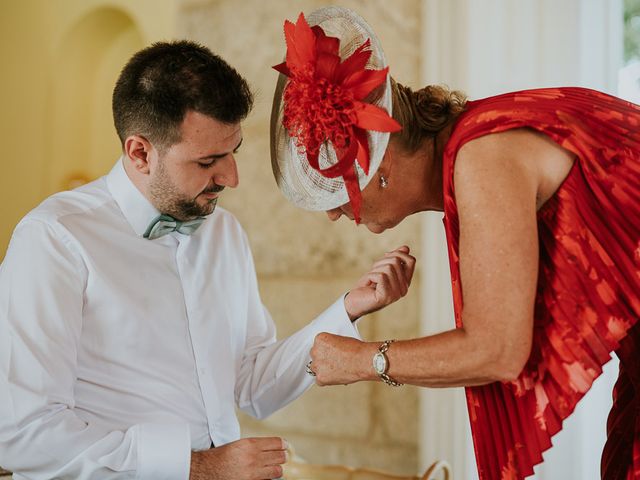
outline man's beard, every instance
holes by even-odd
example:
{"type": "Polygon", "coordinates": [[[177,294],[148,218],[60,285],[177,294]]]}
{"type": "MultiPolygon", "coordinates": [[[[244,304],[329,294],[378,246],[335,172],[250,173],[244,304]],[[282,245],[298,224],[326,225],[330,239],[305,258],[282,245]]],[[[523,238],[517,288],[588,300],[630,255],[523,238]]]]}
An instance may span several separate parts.
{"type": "MultiPolygon", "coordinates": [[[[180,193],[175,185],[169,177],[165,168],[162,160],[160,160],[156,174],[149,184],[149,193],[153,201],[154,206],[163,214],[167,214],[181,221],[188,220],[198,217],[210,215],[214,210],[217,204],[217,197],[208,201],[204,204],[197,203],[197,197],[192,199],[180,193]]],[[[223,190],[224,186],[215,185],[200,193],[217,193],[223,190]]]]}

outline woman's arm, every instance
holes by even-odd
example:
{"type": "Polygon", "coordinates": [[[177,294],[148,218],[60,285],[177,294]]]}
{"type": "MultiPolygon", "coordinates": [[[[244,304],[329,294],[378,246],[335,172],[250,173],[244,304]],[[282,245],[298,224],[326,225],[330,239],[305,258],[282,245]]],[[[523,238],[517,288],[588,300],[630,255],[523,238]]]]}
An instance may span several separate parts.
{"type": "MultiPolygon", "coordinates": [[[[531,349],[533,314],[538,268],[538,250],[536,200],[539,180],[536,156],[544,155],[548,148],[532,132],[516,131],[483,137],[468,143],[458,154],[454,176],[460,227],[460,272],[464,304],[461,328],[426,337],[392,343],[387,353],[390,367],[387,374],[399,382],[423,386],[436,387],[480,385],[499,380],[511,380],[516,378],[526,363],[531,349]]],[[[311,353],[318,384],[350,383],[361,380],[374,380],[378,378],[372,367],[372,359],[381,342],[365,343],[328,335],[319,335],[311,353]]]]}

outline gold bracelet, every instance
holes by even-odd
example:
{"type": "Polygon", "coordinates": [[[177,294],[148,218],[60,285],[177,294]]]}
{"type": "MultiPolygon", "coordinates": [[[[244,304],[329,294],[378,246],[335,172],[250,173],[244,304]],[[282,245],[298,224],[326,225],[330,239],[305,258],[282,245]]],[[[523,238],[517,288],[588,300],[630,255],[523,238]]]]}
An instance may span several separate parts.
{"type": "Polygon", "coordinates": [[[396,340],[385,340],[380,346],[377,353],[373,357],[373,366],[374,370],[385,384],[396,387],[404,385],[402,383],[398,382],[392,378],[386,373],[389,369],[389,360],[386,354],[391,343],[396,340]]]}

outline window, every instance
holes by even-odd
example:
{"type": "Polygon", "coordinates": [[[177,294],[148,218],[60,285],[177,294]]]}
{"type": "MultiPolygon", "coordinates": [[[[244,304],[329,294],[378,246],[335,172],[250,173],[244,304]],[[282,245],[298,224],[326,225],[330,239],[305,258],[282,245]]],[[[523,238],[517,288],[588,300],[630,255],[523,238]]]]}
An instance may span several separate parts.
{"type": "Polygon", "coordinates": [[[619,96],[635,103],[640,104],[640,0],[624,0],[624,65],[619,74],[619,81],[618,92],[619,96]]]}

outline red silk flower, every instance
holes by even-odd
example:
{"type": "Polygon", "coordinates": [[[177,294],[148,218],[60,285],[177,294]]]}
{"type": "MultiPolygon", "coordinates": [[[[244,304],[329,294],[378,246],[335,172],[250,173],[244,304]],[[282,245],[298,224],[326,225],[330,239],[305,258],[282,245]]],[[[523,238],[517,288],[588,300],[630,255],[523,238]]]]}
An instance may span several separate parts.
{"type": "Polygon", "coordinates": [[[284,104],[283,124],[291,137],[296,137],[298,147],[304,149],[310,166],[327,178],[343,177],[356,222],[360,222],[361,195],[355,164],[355,160],[367,175],[369,171],[369,149],[366,131],[397,132],[402,127],[381,108],[363,101],[374,89],[386,81],[388,67],[381,70],[369,70],[365,68],[371,54],[369,39],[341,63],[339,52],[339,38],[326,36],[320,26],[310,27],[301,12],[295,25],[288,20],[283,24],[287,47],[286,62],[272,67],[289,78],[283,97],[284,104]],[[324,169],[320,168],[318,158],[321,145],[329,140],[337,153],[338,163],[324,169]]]}

